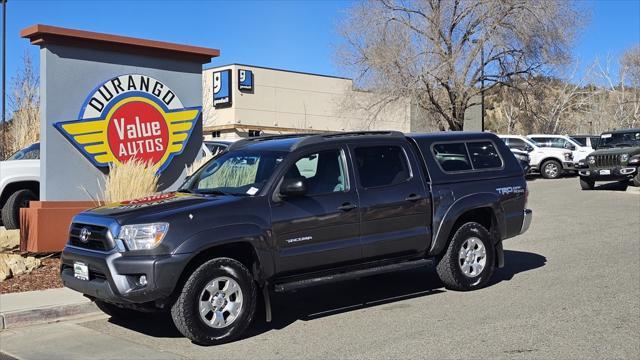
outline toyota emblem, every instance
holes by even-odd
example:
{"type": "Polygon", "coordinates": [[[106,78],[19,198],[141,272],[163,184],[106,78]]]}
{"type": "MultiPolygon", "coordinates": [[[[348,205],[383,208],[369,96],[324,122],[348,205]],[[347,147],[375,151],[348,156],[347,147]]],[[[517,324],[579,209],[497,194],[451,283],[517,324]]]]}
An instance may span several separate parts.
{"type": "Polygon", "coordinates": [[[89,237],[91,234],[90,230],[88,228],[84,227],[83,227],[80,232],[79,236],[79,240],[84,243],[88,242],[89,238],[89,237]]]}

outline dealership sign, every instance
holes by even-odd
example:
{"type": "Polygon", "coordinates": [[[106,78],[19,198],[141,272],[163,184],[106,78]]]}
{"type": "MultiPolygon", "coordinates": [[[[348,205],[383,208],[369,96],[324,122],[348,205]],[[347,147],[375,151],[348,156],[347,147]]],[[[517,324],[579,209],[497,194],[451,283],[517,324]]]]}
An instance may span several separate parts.
{"type": "Polygon", "coordinates": [[[182,153],[201,112],[201,107],[185,108],[178,97],[167,85],[152,77],[136,74],[129,74],[115,77],[104,82],[91,92],[82,106],[77,120],[58,122],[54,125],[83,155],[97,167],[106,167],[112,163],[120,164],[134,158],[153,164],[159,173],[165,169],[174,157],[182,153]]]}
{"type": "Polygon", "coordinates": [[[213,72],[213,104],[215,108],[220,108],[229,107],[232,105],[231,82],[232,81],[231,70],[221,70],[223,71],[213,72]]]}

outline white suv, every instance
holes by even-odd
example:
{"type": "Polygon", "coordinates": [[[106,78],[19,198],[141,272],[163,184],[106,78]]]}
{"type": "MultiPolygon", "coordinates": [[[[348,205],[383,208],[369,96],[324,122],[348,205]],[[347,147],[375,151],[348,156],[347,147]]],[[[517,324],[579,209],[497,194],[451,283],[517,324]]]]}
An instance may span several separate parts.
{"type": "Polygon", "coordinates": [[[1,213],[0,220],[0,225],[4,225],[8,229],[15,229],[19,228],[19,208],[28,207],[29,201],[38,200],[39,196],[40,170],[40,144],[36,143],[15,153],[5,161],[0,161],[0,205],[1,213]]]}
{"type": "Polygon", "coordinates": [[[530,139],[523,136],[511,135],[498,135],[505,143],[510,148],[514,148],[519,150],[528,151],[530,158],[531,171],[539,172],[543,178],[552,179],[558,178],[567,172],[571,172],[575,171],[574,162],[572,152],[566,149],[562,149],[546,147],[542,147],[538,145],[530,139]]]}
{"type": "Polygon", "coordinates": [[[536,142],[538,146],[565,149],[572,151],[574,163],[578,163],[580,160],[584,160],[590,153],[594,151],[591,147],[583,146],[574,139],[570,138],[569,136],[561,135],[533,134],[527,137],[536,142]]]}

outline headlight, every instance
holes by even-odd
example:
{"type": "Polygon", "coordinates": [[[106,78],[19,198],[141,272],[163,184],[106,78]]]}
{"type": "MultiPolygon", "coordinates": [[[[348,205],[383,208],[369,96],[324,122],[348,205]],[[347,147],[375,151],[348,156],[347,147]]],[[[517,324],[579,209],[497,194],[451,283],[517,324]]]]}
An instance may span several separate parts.
{"type": "Polygon", "coordinates": [[[565,153],[564,155],[565,161],[571,161],[573,160],[573,156],[572,153],[565,153]]]}
{"type": "Polygon", "coordinates": [[[587,159],[589,164],[593,165],[597,162],[596,161],[594,156],[588,156],[588,158],[587,159]]]}
{"type": "Polygon", "coordinates": [[[124,241],[129,250],[142,250],[155,248],[163,239],[167,232],[169,227],[169,223],[151,223],[149,224],[141,224],[125,225],[121,227],[118,238],[124,241]]]}
{"type": "Polygon", "coordinates": [[[515,157],[520,161],[530,162],[528,161],[530,160],[528,156],[520,154],[516,154],[515,157]]]}
{"type": "Polygon", "coordinates": [[[626,162],[629,158],[629,155],[627,154],[622,154],[620,158],[622,162],[626,162]]]}

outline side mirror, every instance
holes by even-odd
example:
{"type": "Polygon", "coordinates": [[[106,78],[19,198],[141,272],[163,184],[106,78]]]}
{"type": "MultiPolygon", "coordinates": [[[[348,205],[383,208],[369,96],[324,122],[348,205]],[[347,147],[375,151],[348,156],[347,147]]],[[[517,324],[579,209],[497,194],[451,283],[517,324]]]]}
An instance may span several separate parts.
{"type": "Polygon", "coordinates": [[[284,179],[280,187],[280,191],[279,192],[281,196],[288,197],[299,197],[304,196],[307,192],[307,188],[306,183],[304,178],[290,178],[288,179],[284,179]]]}
{"type": "Polygon", "coordinates": [[[533,146],[529,145],[526,145],[525,150],[525,151],[530,152],[532,152],[534,150],[533,146]]]}
{"type": "Polygon", "coordinates": [[[565,148],[570,150],[572,151],[576,149],[575,145],[574,145],[570,143],[566,143],[565,146],[565,148]]]}

